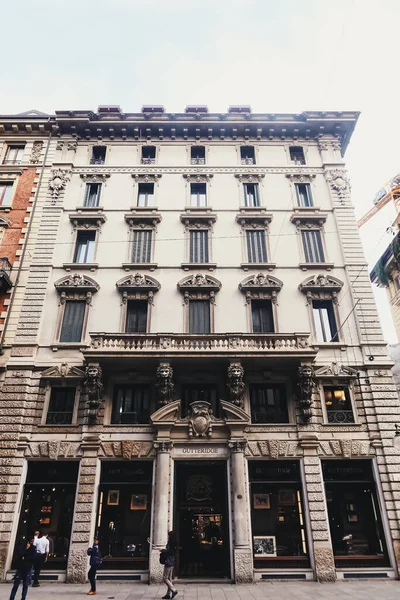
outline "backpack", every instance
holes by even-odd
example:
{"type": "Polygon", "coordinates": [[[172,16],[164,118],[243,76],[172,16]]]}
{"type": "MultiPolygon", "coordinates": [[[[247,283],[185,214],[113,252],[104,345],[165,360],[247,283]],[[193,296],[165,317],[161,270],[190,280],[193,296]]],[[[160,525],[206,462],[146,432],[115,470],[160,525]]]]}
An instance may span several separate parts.
{"type": "Polygon", "coordinates": [[[159,558],[160,564],[165,565],[167,557],[167,552],[164,548],[163,550],[161,550],[159,558]]]}

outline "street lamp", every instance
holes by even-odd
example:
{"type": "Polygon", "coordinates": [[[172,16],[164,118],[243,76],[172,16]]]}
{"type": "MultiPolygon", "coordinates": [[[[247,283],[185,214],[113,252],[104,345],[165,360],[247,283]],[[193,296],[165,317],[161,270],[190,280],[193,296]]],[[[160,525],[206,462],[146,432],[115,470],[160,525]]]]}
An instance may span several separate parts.
{"type": "Polygon", "coordinates": [[[397,424],[395,424],[395,434],[393,440],[393,446],[398,450],[400,450],[400,426],[397,424]]]}

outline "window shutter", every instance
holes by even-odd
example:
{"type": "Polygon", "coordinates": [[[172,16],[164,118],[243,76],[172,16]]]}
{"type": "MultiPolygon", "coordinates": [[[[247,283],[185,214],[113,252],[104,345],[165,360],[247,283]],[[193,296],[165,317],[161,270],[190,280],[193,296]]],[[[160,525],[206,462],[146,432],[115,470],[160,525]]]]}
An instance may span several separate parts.
{"type": "Polygon", "coordinates": [[[60,336],[60,342],[80,342],[82,338],[83,324],[86,306],[86,301],[68,301],[67,299],[65,306],[61,331],[60,336]]]}
{"type": "Polygon", "coordinates": [[[315,263],[321,262],[319,263],[325,262],[321,233],[319,230],[313,230],[309,231],[302,231],[302,238],[304,250],[305,258],[306,262],[315,263]]]}
{"type": "Polygon", "coordinates": [[[189,333],[198,334],[205,334],[210,333],[210,304],[208,300],[191,300],[189,303],[189,333]]]}
{"type": "Polygon", "coordinates": [[[147,327],[147,317],[148,305],[147,301],[132,300],[128,302],[127,310],[126,329],[126,333],[146,333],[147,327]]]}
{"type": "Polygon", "coordinates": [[[258,263],[267,262],[267,254],[266,245],[265,230],[259,230],[251,231],[247,230],[246,233],[248,256],[248,263],[258,263]]]}
{"type": "Polygon", "coordinates": [[[190,244],[189,261],[192,263],[208,263],[209,259],[208,244],[208,230],[190,230],[190,244]]]}
{"type": "Polygon", "coordinates": [[[152,230],[135,230],[133,233],[132,261],[134,263],[149,263],[151,258],[151,257],[152,230]]]}

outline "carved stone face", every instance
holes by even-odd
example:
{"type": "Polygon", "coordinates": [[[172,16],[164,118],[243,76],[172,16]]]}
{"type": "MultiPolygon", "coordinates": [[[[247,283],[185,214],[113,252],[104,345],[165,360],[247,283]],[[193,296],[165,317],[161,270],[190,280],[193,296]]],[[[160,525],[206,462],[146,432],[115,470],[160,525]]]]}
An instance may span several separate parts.
{"type": "Polygon", "coordinates": [[[96,366],[89,366],[87,369],[87,377],[91,379],[96,379],[101,376],[99,368],[96,366]]]}
{"type": "Polygon", "coordinates": [[[203,285],[205,281],[205,280],[204,276],[199,274],[198,276],[197,274],[195,280],[197,285],[203,285]]]}
{"type": "Polygon", "coordinates": [[[229,368],[228,373],[229,377],[235,379],[239,379],[244,376],[243,375],[244,372],[242,367],[239,365],[233,365],[229,368]]]}
{"type": "Polygon", "coordinates": [[[138,274],[137,273],[134,277],[134,280],[136,285],[140,285],[144,283],[143,282],[144,277],[142,275],[138,274]]]}
{"type": "Polygon", "coordinates": [[[158,376],[163,379],[167,379],[171,377],[172,377],[172,368],[169,366],[160,366],[157,371],[158,376]]]}
{"type": "Polygon", "coordinates": [[[313,372],[312,368],[307,366],[302,366],[304,367],[300,367],[299,370],[301,377],[306,378],[312,378],[313,374],[313,372]]]}

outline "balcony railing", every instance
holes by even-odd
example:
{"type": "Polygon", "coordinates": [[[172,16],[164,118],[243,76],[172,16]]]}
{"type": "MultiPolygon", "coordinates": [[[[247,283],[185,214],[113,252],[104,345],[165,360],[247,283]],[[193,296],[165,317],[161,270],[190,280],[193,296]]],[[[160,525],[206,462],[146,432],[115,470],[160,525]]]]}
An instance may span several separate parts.
{"type": "Polygon", "coordinates": [[[241,164],[244,165],[254,165],[255,163],[255,159],[252,157],[244,157],[246,158],[241,158],[241,164]]]}
{"type": "Polygon", "coordinates": [[[205,165],[205,158],[191,158],[191,165],[205,165]]]}
{"type": "Polygon", "coordinates": [[[132,354],[136,353],[149,354],[204,354],[208,355],[215,354],[273,354],[317,354],[309,344],[309,333],[279,334],[236,334],[232,333],[199,335],[195,334],[141,334],[119,333],[90,333],[91,343],[86,352],[93,354],[132,354]]]}
{"type": "Polygon", "coordinates": [[[4,258],[0,258],[0,292],[4,292],[3,293],[12,287],[11,274],[12,266],[7,258],[3,257],[4,258]]]}
{"type": "Polygon", "coordinates": [[[350,423],[354,423],[354,416],[352,410],[327,410],[328,420],[329,423],[340,424],[350,423]]]}
{"type": "Polygon", "coordinates": [[[142,158],[141,160],[141,164],[146,165],[154,165],[156,162],[155,156],[154,158],[142,158]]]}
{"type": "Polygon", "coordinates": [[[105,157],[97,157],[99,158],[92,157],[90,160],[90,164],[95,165],[101,165],[105,164],[105,157]]]}

